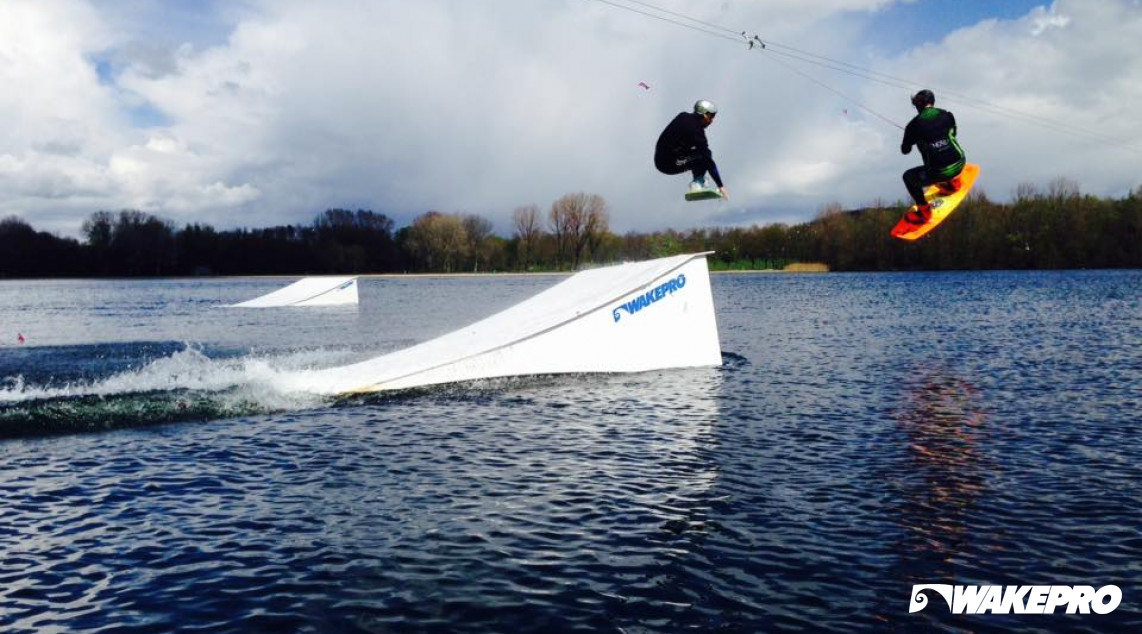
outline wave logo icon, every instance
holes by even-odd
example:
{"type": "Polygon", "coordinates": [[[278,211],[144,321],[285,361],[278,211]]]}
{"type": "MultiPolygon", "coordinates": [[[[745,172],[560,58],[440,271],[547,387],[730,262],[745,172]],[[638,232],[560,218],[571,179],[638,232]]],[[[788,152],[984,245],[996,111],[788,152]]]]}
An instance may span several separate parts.
{"type": "Polygon", "coordinates": [[[925,590],[934,590],[944,599],[950,611],[952,608],[953,586],[949,584],[919,584],[913,586],[911,599],[909,603],[909,613],[914,613],[922,610],[927,607],[929,601],[928,596],[921,593],[925,590]]]}
{"type": "Polygon", "coordinates": [[[945,602],[952,614],[1054,614],[1056,609],[1065,607],[1065,614],[1107,614],[1114,611],[1121,603],[1122,595],[1121,589],[1115,585],[1107,585],[1097,589],[1088,585],[1068,586],[1053,585],[1035,586],[1001,586],[997,585],[969,586],[942,584],[917,584],[912,586],[909,613],[919,612],[926,608],[929,602],[929,595],[923,594],[925,590],[935,591],[945,602]]]}

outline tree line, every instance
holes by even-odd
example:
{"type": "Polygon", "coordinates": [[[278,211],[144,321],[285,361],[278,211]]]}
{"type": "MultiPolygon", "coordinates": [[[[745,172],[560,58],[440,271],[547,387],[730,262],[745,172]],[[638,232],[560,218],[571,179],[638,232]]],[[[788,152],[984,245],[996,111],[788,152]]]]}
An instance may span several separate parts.
{"type": "Polygon", "coordinates": [[[1075,184],[1059,178],[1043,190],[1022,184],[1011,203],[994,203],[981,191],[974,192],[939,229],[913,244],[890,238],[888,232],[905,210],[901,203],[848,211],[835,204],[824,207],[811,222],[797,224],[617,234],[610,231],[607,201],[597,194],[575,193],[561,197],[545,210],[534,204],[515,208],[511,236],[497,236],[489,219],[475,214],[427,211],[399,230],[387,215],[369,210],[328,209],[308,224],[222,231],[195,222],[179,228],[161,218],[135,210],[94,212],[82,225],[82,241],[38,231],[17,216],[0,220],[0,277],[103,277],[278,274],[288,275],[419,272],[477,272],[575,270],[587,264],[639,260],[690,252],[713,251],[712,269],[780,269],[797,262],[818,262],[840,271],[990,269],[1142,268],[1142,186],[1119,200],[1082,195],[1075,184]]]}

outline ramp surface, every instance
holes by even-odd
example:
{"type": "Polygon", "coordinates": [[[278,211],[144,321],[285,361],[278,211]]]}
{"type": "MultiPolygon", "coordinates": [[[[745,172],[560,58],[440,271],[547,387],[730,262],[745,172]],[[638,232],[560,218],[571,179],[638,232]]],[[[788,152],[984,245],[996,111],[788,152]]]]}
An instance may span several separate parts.
{"type": "Polygon", "coordinates": [[[636,372],[660,369],[721,365],[721,355],[705,254],[691,254],[583,271],[517,305],[471,325],[413,347],[349,366],[300,373],[289,377],[292,389],[323,394],[367,393],[497,377],[588,372],[636,372]]]}
{"type": "Polygon", "coordinates": [[[352,276],[320,276],[318,277],[306,277],[284,288],[245,302],[231,305],[229,307],[256,308],[296,306],[324,306],[358,304],[357,278],[352,276]]]}

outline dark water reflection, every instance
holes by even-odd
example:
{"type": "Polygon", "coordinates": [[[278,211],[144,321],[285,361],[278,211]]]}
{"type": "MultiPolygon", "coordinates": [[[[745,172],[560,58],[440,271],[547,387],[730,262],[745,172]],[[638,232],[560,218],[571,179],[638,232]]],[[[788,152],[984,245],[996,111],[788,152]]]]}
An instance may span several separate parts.
{"type": "MultiPolygon", "coordinates": [[[[270,407],[270,412],[112,432],[8,439],[0,445],[0,631],[213,632],[1138,632],[1142,569],[1141,418],[1142,388],[1142,272],[912,275],[728,276],[713,280],[726,365],[720,369],[498,381],[384,397],[270,407]],[[938,601],[916,615],[907,613],[911,586],[918,583],[1120,585],[1123,603],[1112,615],[950,615],[938,601]]],[[[466,312],[493,311],[554,281],[513,279],[363,285],[360,312],[331,314],[353,345],[297,347],[297,340],[330,341],[317,316],[297,314],[287,336],[269,326],[283,315],[203,317],[186,308],[191,343],[224,326],[223,339],[176,364],[178,372],[130,371],[130,339],[114,328],[95,338],[116,352],[104,371],[126,385],[160,385],[144,402],[161,403],[166,380],[200,412],[228,397],[203,390],[262,372],[244,356],[330,361],[397,346],[447,328],[440,297],[463,296],[466,312]],[[428,316],[419,335],[408,323],[389,328],[397,309],[428,316]]],[[[72,378],[86,341],[60,334],[55,362],[72,378]]],[[[173,318],[162,308],[159,316],[132,314],[154,343],[173,318]]],[[[137,398],[125,393],[86,397],[122,405],[137,398]]],[[[150,359],[166,344],[145,343],[137,356],[150,359]]],[[[152,297],[208,293],[167,288],[152,297]]],[[[244,288],[208,290],[215,295],[253,294],[244,288]]]]}

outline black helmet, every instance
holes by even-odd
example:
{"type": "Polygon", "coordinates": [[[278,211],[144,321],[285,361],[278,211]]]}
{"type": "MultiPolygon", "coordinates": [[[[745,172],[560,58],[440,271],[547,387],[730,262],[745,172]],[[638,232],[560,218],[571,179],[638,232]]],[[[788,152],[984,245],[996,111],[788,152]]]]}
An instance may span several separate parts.
{"type": "Polygon", "coordinates": [[[933,92],[927,89],[923,89],[912,96],[911,101],[914,106],[919,110],[921,110],[927,106],[934,104],[935,100],[933,92]]]}

